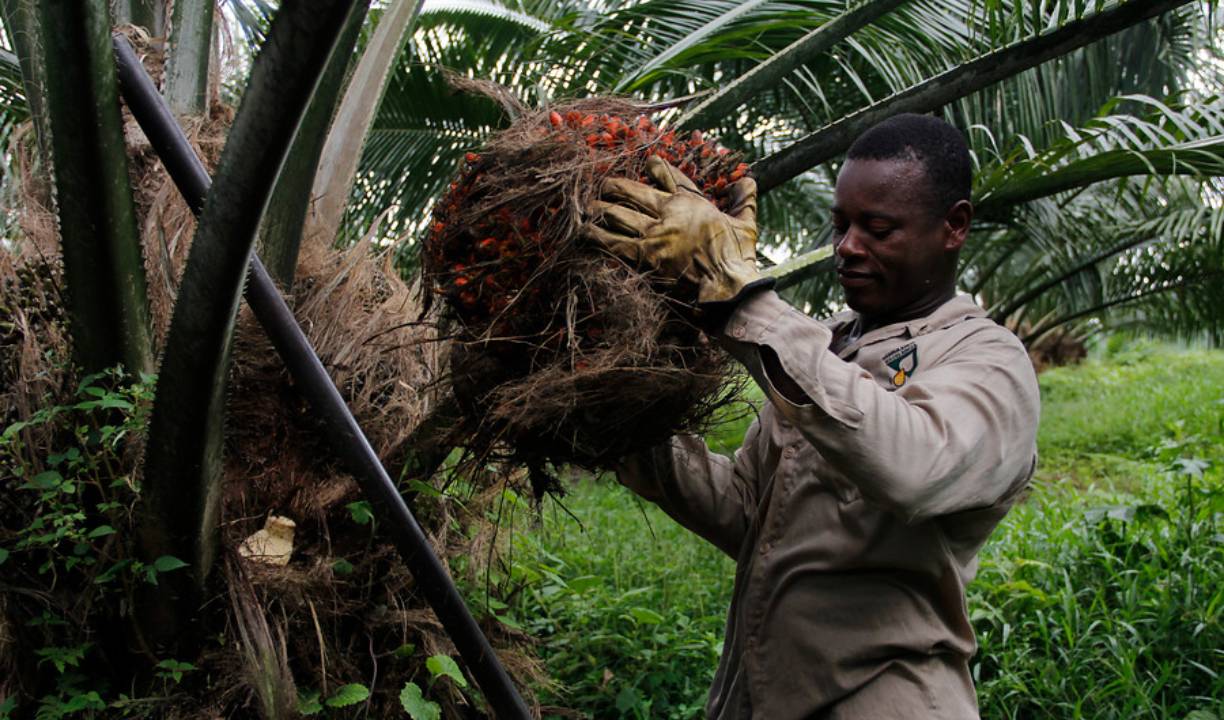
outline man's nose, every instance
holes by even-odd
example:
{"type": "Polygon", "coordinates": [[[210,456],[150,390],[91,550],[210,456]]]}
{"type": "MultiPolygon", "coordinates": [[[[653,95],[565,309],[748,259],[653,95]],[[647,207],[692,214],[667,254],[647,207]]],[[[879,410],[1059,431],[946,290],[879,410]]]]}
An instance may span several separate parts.
{"type": "Polygon", "coordinates": [[[856,258],[862,258],[865,254],[865,249],[859,232],[852,226],[850,226],[835,245],[835,251],[838,256],[844,260],[848,260],[856,258]]]}

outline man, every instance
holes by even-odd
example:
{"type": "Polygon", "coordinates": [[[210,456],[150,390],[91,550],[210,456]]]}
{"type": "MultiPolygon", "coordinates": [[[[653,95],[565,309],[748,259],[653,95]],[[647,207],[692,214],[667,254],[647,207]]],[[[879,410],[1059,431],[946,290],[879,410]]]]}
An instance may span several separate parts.
{"type": "Polygon", "coordinates": [[[653,158],[649,170],[659,188],[622,180],[608,181],[588,233],[611,250],[666,276],[696,281],[706,313],[720,319],[712,333],[750,372],[770,399],[732,460],[710,452],[699,438],[677,437],[669,445],[626,461],[618,474],[620,481],[738,560],[724,650],[706,708],[710,718],[961,719],[978,717],[968,662],[976,647],[965,604],[964,587],[975,575],[977,551],[1027,486],[1034,467],[1039,402],[1036,380],[1026,352],[1015,336],[989,319],[970,297],[955,292],[957,260],[972,221],[970,160],[963,137],[949,125],[932,117],[902,114],[865,132],[849,151],[837,180],[832,222],[837,271],[850,310],[822,324],[782,302],[755,269],[755,186],[748,180],[734,187],[732,211],[722,215],[676,170],[653,158]]]}

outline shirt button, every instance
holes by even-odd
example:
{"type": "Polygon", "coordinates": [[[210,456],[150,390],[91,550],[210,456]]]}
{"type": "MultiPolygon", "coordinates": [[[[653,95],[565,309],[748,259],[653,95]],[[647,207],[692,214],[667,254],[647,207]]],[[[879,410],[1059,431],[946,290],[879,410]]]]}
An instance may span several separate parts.
{"type": "Polygon", "coordinates": [[[742,325],[734,328],[732,333],[735,338],[742,339],[746,334],[746,328],[742,325]]]}

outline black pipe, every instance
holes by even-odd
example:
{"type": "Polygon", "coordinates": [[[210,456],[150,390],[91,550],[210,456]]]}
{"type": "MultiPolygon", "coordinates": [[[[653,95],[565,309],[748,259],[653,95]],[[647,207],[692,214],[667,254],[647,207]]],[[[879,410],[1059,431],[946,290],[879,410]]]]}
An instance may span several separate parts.
{"type": "MultiPolygon", "coordinates": [[[[443,564],[432,550],[423,531],[387,473],[260,260],[253,254],[244,296],[302,392],[325,425],[337,451],[372,502],[376,518],[390,531],[391,539],[498,718],[532,718],[529,710],[467,607],[443,564]]],[[[193,212],[200,213],[212,180],[126,39],[116,33],[114,40],[121,94],[193,212]]]]}

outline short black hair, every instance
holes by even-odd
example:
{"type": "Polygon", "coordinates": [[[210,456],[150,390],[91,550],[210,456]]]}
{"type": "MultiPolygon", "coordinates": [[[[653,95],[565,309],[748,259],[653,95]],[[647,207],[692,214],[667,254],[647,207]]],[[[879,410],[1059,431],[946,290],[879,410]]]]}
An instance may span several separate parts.
{"type": "Polygon", "coordinates": [[[940,118],[929,115],[906,113],[888,118],[861,134],[847,152],[847,160],[912,160],[920,163],[931,183],[931,211],[942,217],[957,201],[971,199],[972,169],[968,147],[961,132],[940,118]]]}

